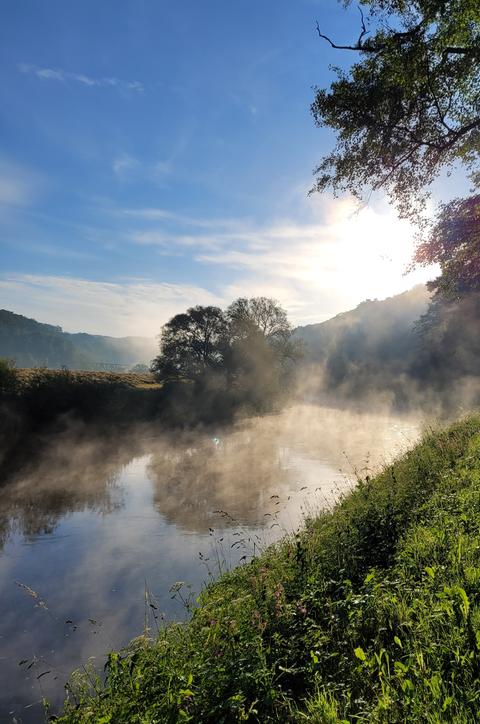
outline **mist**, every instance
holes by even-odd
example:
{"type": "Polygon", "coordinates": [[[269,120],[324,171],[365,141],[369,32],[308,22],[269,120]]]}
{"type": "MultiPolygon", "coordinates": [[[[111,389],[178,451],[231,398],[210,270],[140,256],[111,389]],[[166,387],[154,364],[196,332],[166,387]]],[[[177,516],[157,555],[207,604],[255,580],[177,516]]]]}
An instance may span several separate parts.
{"type": "Polygon", "coordinates": [[[478,369],[478,300],[432,309],[428,292],[422,287],[382,302],[370,301],[325,323],[295,330],[293,337],[295,356],[276,356],[266,342],[232,348],[226,369],[210,368],[191,380],[166,380],[157,385],[153,378],[86,373],[25,371],[23,392],[4,395],[2,425],[3,482],[0,503],[0,581],[8,609],[0,625],[4,656],[0,663],[0,678],[7,683],[0,697],[0,715],[11,711],[25,722],[39,722],[43,695],[59,710],[64,694],[62,687],[73,669],[88,662],[101,672],[106,651],[120,648],[140,633],[150,638],[169,621],[185,619],[198,592],[220,574],[245,563],[284,536],[290,536],[323,510],[330,509],[362,479],[369,478],[415,444],[424,430],[472,408],[480,398],[478,369]],[[443,353],[446,346],[456,351],[447,359],[443,353]]]}
{"type": "Polygon", "coordinates": [[[474,293],[460,301],[443,302],[431,297],[425,286],[418,286],[407,292],[383,301],[367,300],[353,310],[340,315],[324,323],[297,328],[294,335],[305,343],[305,354],[297,375],[297,393],[301,399],[315,400],[332,405],[352,407],[356,409],[408,411],[433,418],[451,419],[474,409],[480,404],[480,369],[478,362],[480,351],[480,295],[474,293]]]}
{"type": "Polygon", "coordinates": [[[124,645],[143,630],[145,623],[145,585],[157,608],[148,608],[148,627],[151,634],[166,620],[186,617],[186,612],[178,598],[172,599],[171,586],[179,580],[196,591],[221,571],[243,563],[282,536],[293,532],[310,516],[331,505],[353,486],[358,476],[370,475],[416,441],[423,427],[419,417],[386,413],[365,413],[298,403],[276,414],[240,418],[229,424],[205,425],[173,432],[155,424],[137,424],[116,435],[97,435],[85,425],[70,423],[61,434],[46,441],[37,459],[3,486],[0,504],[1,538],[0,581],[9,613],[0,624],[4,655],[0,665],[2,681],[7,682],[0,699],[0,712],[15,711],[25,722],[38,720],[39,704],[25,710],[45,693],[58,708],[63,696],[62,685],[74,668],[94,656],[100,669],[106,650],[124,645]],[[35,599],[24,586],[39,595],[35,599]],[[17,666],[25,658],[28,664],[17,666]]]}

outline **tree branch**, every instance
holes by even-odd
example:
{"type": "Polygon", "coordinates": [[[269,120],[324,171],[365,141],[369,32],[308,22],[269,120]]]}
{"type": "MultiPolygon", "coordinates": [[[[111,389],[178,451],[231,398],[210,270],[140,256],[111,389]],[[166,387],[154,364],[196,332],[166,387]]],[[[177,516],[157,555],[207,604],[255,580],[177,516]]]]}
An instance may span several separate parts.
{"type": "MultiPolygon", "coordinates": [[[[371,43],[370,41],[362,42],[363,38],[368,32],[365,25],[364,16],[360,7],[361,17],[361,31],[358,39],[355,45],[338,45],[321,32],[318,21],[316,23],[317,32],[320,38],[326,40],[333,49],[350,50],[360,52],[364,52],[377,53],[382,51],[387,47],[388,43],[381,43],[377,45],[371,43]]],[[[414,36],[421,31],[424,24],[423,20],[410,29],[402,32],[391,32],[389,39],[401,44],[409,41],[414,36]]],[[[459,49],[449,48],[448,50],[469,53],[477,54],[475,49],[459,49]]]]}
{"type": "Polygon", "coordinates": [[[362,18],[362,30],[356,45],[344,46],[335,44],[329,37],[321,33],[319,25],[317,20],[316,26],[317,32],[320,38],[326,40],[333,49],[349,50],[363,52],[378,52],[384,49],[385,45],[374,46],[367,43],[362,43],[362,39],[367,32],[362,18]]]}

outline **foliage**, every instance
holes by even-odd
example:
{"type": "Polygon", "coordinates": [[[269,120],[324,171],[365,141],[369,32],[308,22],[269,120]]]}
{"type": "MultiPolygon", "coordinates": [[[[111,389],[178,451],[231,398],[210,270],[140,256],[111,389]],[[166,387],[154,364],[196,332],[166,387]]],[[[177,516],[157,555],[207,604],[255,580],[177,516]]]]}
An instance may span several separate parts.
{"type": "Polygon", "coordinates": [[[289,339],[292,329],[284,309],[279,306],[274,300],[264,297],[240,298],[234,301],[227,309],[227,317],[230,324],[231,336],[238,340],[247,337],[253,332],[259,332],[267,339],[273,343],[289,339]]]}
{"type": "Polygon", "coordinates": [[[479,369],[480,349],[480,291],[471,293],[457,301],[446,300],[441,297],[434,298],[427,311],[414,326],[417,336],[417,345],[415,358],[411,368],[412,374],[419,379],[424,387],[436,388],[438,397],[445,394],[457,399],[457,405],[468,407],[471,392],[478,406],[480,399],[479,369]]]}
{"type": "Polygon", "coordinates": [[[301,343],[292,339],[292,327],[288,320],[286,313],[274,300],[264,297],[250,298],[239,298],[228,307],[226,314],[229,326],[229,343],[225,358],[225,365],[230,381],[243,396],[261,406],[262,400],[269,402],[280,394],[282,386],[286,385],[291,371],[301,355],[301,343]]]}
{"type": "Polygon", "coordinates": [[[176,380],[181,379],[194,380],[200,377],[208,370],[219,370],[223,362],[227,324],[224,314],[220,308],[212,306],[197,306],[189,309],[186,313],[178,314],[165,324],[162,330],[160,342],[161,346],[161,354],[153,360],[151,369],[158,378],[164,380],[176,380]]]}
{"type": "Polygon", "coordinates": [[[161,381],[194,381],[198,388],[208,386],[234,391],[244,405],[252,404],[258,409],[271,403],[285,385],[290,370],[300,353],[299,344],[292,341],[292,328],[283,309],[274,300],[263,297],[256,297],[251,299],[241,298],[232,303],[224,313],[220,308],[198,306],[174,317],[163,327],[160,339],[161,354],[152,362],[152,371],[161,381]]]}
{"type": "Polygon", "coordinates": [[[451,386],[451,379],[459,375],[468,375],[471,381],[478,377],[478,362],[480,350],[480,194],[464,199],[455,199],[441,206],[435,222],[428,236],[417,247],[411,266],[437,263],[440,267],[440,275],[426,285],[434,293],[428,310],[415,325],[419,335],[419,348],[413,368],[415,376],[431,381],[432,377],[443,387],[451,386]]]}
{"type": "Polygon", "coordinates": [[[472,172],[475,184],[480,180],[474,170],[480,150],[480,5],[476,0],[362,0],[360,5],[369,9],[368,18],[362,17],[362,30],[356,43],[346,46],[337,45],[319,30],[319,35],[333,47],[359,53],[361,58],[346,72],[336,68],[337,78],[328,90],[318,88],[311,109],[317,126],[333,127],[337,134],[337,146],[317,167],[316,190],[322,191],[331,186],[336,192],[347,191],[360,198],[365,188],[384,189],[404,216],[413,215],[418,209],[423,190],[439,173],[443,167],[449,168],[458,161],[472,172]]]}
{"type": "Polygon", "coordinates": [[[365,722],[391,724],[409,721],[467,723],[477,721],[480,685],[480,568],[477,561],[480,542],[480,417],[472,417],[444,431],[428,434],[425,440],[374,479],[366,479],[332,510],[308,521],[304,531],[280,543],[246,565],[223,576],[203,592],[188,624],[166,626],[153,641],[141,636],[127,650],[109,654],[104,683],[91,672],[75,675],[69,685],[69,699],[59,722],[230,722],[365,722]]]}
{"type": "Polygon", "coordinates": [[[456,199],[442,205],[434,226],[427,239],[418,244],[412,264],[421,265],[440,264],[441,275],[426,285],[433,291],[436,297],[450,301],[457,301],[470,293],[480,291],[480,194],[464,199],[456,199]]]}

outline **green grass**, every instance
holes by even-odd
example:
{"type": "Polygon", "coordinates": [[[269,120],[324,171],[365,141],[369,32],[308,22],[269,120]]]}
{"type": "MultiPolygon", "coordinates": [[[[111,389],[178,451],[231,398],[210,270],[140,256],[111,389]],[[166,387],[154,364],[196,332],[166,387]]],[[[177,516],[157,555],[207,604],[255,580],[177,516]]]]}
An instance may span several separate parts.
{"type": "Polygon", "coordinates": [[[476,722],[480,708],[480,417],[472,417],[431,435],[375,478],[363,481],[331,511],[306,522],[305,531],[280,543],[252,562],[221,577],[203,592],[188,624],[169,625],[152,642],[141,636],[127,650],[109,654],[105,684],[89,672],[74,676],[61,722],[216,722],[256,721],[261,722],[476,722]]]}

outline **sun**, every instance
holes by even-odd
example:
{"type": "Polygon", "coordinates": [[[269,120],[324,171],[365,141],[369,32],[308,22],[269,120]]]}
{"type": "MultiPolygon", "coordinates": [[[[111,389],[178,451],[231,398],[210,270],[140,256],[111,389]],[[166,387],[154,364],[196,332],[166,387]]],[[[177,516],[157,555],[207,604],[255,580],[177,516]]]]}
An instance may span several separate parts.
{"type": "Polygon", "coordinates": [[[403,292],[418,284],[422,284],[438,275],[439,269],[434,265],[407,272],[415,246],[415,229],[408,221],[399,219],[391,208],[380,211],[368,206],[357,211],[352,203],[339,202],[338,208],[329,220],[328,234],[329,240],[322,247],[319,259],[323,269],[319,283],[324,286],[327,278],[331,286],[343,289],[355,304],[367,298],[384,298],[403,292]]]}

